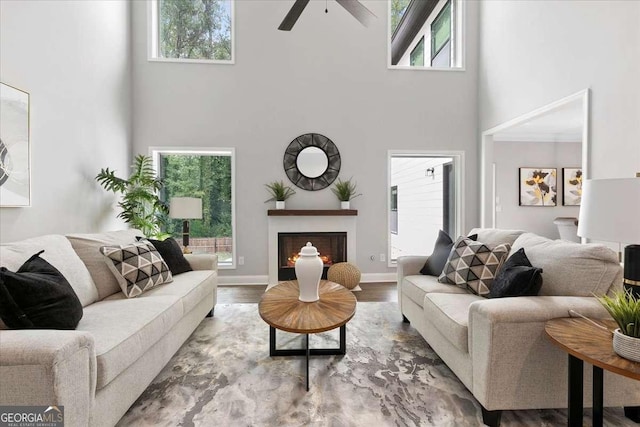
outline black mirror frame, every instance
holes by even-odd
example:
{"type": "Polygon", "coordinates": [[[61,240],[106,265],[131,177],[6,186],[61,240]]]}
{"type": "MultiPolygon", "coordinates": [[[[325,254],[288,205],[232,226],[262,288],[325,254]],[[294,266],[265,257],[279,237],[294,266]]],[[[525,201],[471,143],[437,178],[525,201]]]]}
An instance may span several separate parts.
{"type": "Polygon", "coordinates": [[[285,172],[290,181],[299,188],[310,191],[316,191],[324,189],[333,183],[337,177],[339,173],[341,165],[341,159],[339,151],[336,146],[330,139],[323,135],[315,133],[308,133],[295,138],[288,146],[284,153],[283,165],[285,172]],[[304,175],[297,167],[297,159],[300,152],[308,147],[318,147],[324,152],[328,160],[328,165],[323,174],[315,178],[310,178],[304,175]]]}

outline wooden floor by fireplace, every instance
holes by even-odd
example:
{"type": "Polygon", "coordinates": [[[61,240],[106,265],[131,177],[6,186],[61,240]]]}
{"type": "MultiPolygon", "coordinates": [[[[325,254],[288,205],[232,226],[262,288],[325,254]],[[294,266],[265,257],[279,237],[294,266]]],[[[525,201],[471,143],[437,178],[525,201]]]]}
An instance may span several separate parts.
{"type": "MultiPolygon", "coordinates": [[[[221,304],[248,303],[258,303],[262,295],[266,289],[266,285],[219,285],[217,292],[217,302],[221,304]]],[[[395,282],[388,282],[384,283],[360,283],[362,290],[353,292],[359,302],[397,302],[397,288],[395,282]]]]}

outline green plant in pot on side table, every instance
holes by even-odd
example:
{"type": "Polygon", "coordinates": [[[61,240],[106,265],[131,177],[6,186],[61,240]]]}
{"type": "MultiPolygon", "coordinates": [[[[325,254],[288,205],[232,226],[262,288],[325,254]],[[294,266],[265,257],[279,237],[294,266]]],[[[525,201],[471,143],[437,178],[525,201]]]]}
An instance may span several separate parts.
{"type": "Polygon", "coordinates": [[[351,182],[351,178],[345,181],[344,181],[339,178],[331,189],[341,203],[341,209],[350,209],[350,201],[354,198],[363,195],[360,193],[356,194],[357,183],[351,182]]]}
{"type": "Polygon", "coordinates": [[[168,213],[168,207],[158,196],[158,192],[163,186],[163,181],[156,177],[151,157],[142,155],[137,155],[132,167],[132,173],[128,179],[119,178],[109,168],[101,169],[100,173],[95,177],[96,181],[108,191],[118,194],[122,194],[122,199],[117,205],[123,210],[117,217],[139,230],[147,237],[151,237],[162,240],[170,235],[161,232],[160,225],[162,221],[160,216],[168,213]]]}
{"type": "Polygon", "coordinates": [[[290,197],[296,193],[291,187],[284,185],[283,181],[275,181],[264,185],[272,197],[265,201],[265,203],[272,201],[276,201],[276,209],[285,209],[285,201],[290,197]]]}
{"type": "Polygon", "coordinates": [[[613,332],[613,349],[619,356],[633,361],[640,362],[640,300],[635,297],[631,291],[624,291],[615,293],[612,298],[606,295],[598,298],[599,301],[605,308],[620,327],[613,332]]]}

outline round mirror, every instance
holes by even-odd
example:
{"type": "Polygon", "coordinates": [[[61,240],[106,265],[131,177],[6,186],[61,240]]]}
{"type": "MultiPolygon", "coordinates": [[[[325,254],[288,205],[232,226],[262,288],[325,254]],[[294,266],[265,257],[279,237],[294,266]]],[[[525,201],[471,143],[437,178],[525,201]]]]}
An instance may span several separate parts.
{"type": "Polygon", "coordinates": [[[285,151],[283,162],[284,169],[290,181],[303,190],[315,191],[326,188],[337,178],[341,165],[340,153],[334,143],[328,138],[320,134],[311,133],[300,136],[294,139],[289,145],[285,151]]]}
{"type": "Polygon", "coordinates": [[[296,160],[296,165],[300,173],[309,178],[316,178],[324,174],[328,166],[328,158],[325,152],[318,147],[310,146],[300,151],[296,160]]]}

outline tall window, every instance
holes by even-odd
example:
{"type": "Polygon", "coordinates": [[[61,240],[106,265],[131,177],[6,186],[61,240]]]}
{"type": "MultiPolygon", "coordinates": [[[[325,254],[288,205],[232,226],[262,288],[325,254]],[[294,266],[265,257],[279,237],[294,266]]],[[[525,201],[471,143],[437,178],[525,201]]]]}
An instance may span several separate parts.
{"type": "Polygon", "coordinates": [[[233,63],[234,58],[233,27],[233,0],[151,0],[149,4],[150,11],[149,58],[155,60],[201,62],[233,63]]]}
{"type": "MultiPolygon", "coordinates": [[[[202,220],[190,220],[190,249],[195,253],[214,253],[218,255],[218,265],[222,268],[235,267],[235,251],[234,166],[234,153],[232,149],[190,150],[168,150],[161,149],[152,151],[159,176],[164,180],[164,186],[160,197],[169,204],[172,197],[195,197],[202,198],[203,216],[202,220]]],[[[178,242],[182,243],[182,219],[165,218],[165,231],[175,237],[178,242]]]]}
{"type": "Polygon", "coordinates": [[[398,235],[398,187],[399,186],[395,185],[391,187],[390,204],[390,233],[398,235]]]}
{"type": "Polygon", "coordinates": [[[441,11],[431,25],[431,65],[437,67],[450,67],[451,63],[451,26],[452,22],[451,15],[451,2],[449,1],[441,11]]]}
{"type": "Polygon", "coordinates": [[[422,37],[416,46],[411,53],[410,58],[410,66],[424,66],[424,37],[422,37]]]}

